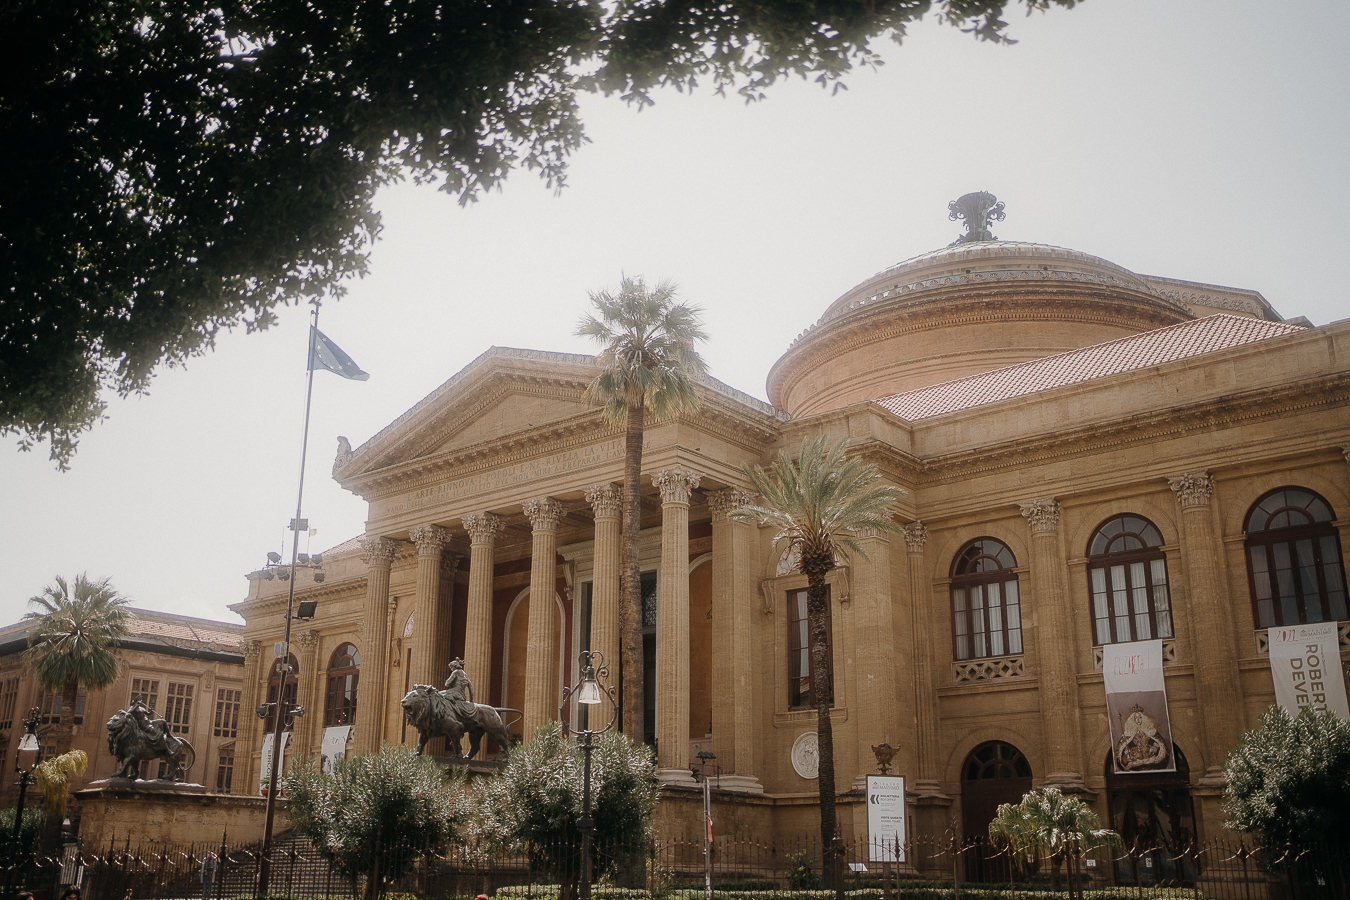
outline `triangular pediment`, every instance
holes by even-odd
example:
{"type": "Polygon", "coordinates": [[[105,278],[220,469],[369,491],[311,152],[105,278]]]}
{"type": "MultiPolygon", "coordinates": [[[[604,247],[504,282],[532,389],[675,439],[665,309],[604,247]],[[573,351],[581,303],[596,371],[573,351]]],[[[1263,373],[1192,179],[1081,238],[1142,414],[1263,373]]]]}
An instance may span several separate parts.
{"type": "Polygon", "coordinates": [[[579,392],[554,385],[541,385],[515,382],[502,385],[502,393],[453,424],[444,440],[418,454],[429,457],[456,451],[532,429],[546,426],[588,411],[594,408],[580,401],[579,392]]]}

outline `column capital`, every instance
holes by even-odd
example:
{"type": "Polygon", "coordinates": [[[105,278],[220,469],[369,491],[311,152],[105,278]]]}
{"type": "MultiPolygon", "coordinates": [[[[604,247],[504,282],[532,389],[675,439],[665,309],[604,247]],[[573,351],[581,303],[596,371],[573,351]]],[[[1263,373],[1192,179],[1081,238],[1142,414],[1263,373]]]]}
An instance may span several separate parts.
{"type": "Polygon", "coordinates": [[[1176,495],[1179,502],[1183,509],[1195,507],[1208,506],[1212,495],[1214,485],[1212,476],[1206,471],[1192,473],[1185,473],[1167,478],[1168,485],[1176,495]]]}
{"type": "Polygon", "coordinates": [[[378,536],[362,538],[360,544],[363,559],[367,566],[376,567],[386,567],[390,566],[397,547],[397,542],[389,538],[378,536]]]}
{"type": "Polygon", "coordinates": [[[728,488],[712,491],[707,494],[712,515],[712,520],[716,522],[725,521],[730,513],[754,503],[757,498],[756,494],[736,487],[728,488]]]}
{"type": "Polygon", "coordinates": [[[621,516],[623,495],[622,489],[613,483],[602,483],[587,488],[584,493],[585,500],[591,505],[596,517],[617,517],[621,516]]]}
{"type": "Polygon", "coordinates": [[[660,490],[663,504],[677,503],[688,504],[692,491],[699,485],[702,475],[682,466],[677,465],[654,473],[651,482],[660,490]]]}
{"type": "Polygon", "coordinates": [[[319,642],[319,632],[312,630],[299,633],[296,637],[295,641],[299,647],[302,653],[311,653],[316,650],[319,642]]]}
{"type": "Polygon", "coordinates": [[[561,503],[549,497],[545,496],[527,501],[521,505],[524,512],[535,531],[555,531],[565,511],[561,503]]]}
{"type": "Polygon", "coordinates": [[[440,566],[442,573],[449,577],[453,577],[464,556],[460,553],[450,551],[446,551],[441,554],[440,566]]]}
{"type": "Polygon", "coordinates": [[[854,537],[859,540],[888,540],[889,533],[878,528],[862,527],[853,529],[854,537]]]}
{"type": "Polygon", "coordinates": [[[450,537],[450,532],[445,527],[429,524],[423,524],[410,529],[409,536],[417,547],[419,555],[434,556],[439,556],[450,537]]]}
{"type": "Polygon", "coordinates": [[[928,534],[926,526],[920,521],[916,521],[904,526],[904,535],[908,551],[912,554],[923,554],[928,534]]]}
{"type": "Polygon", "coordinates": [[[490,512],[481,512],[464,516],[461,521],[469,535],[472,544],[494,544],[496,536],[503,526],[503,519],[499,516],[490,512]]]}
{"type": "Polygon", "coordinates": [[[1061,507],[1055,499],[1052,497],[1018,503],[1022,515],[1027,519],[1032,534],[1055,532],[1058,527],[1061,511],[1061,507]]]}
{"type": "Polygon", "coordinates": [[[255,662],[259,659],[262,649],[262,642],[255,640],[249,640],[245,641],[240,641],[238,645],[246,660],[246,663],[255,662]]]}

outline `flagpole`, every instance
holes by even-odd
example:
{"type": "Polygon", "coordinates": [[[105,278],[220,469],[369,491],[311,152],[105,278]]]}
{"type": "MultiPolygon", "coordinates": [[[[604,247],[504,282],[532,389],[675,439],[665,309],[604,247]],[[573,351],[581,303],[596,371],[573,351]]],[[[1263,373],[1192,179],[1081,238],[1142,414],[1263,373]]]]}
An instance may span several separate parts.
{"type": "MultiPolygon", "coordinates": [[[[281,758],[281,736],[292,706],[286,697],[286,684],[289,668],[292,617],[295,589],[308,436],[314,375],[313,361],[318,332],[317,325],[320,303],[315,300],[306,361],[307,381],[301,456],[295,516],[292,522],[293,540],[285,624],[284,649],[281,664],[284,668],[274,711],[275,716],[266,809],[264,837],[261,850],[258,882],[255,897],[262,900],[268,896],[274,819],[281,758]]],[[[298,672],[296,688],[298,693],[298,672]]]]}

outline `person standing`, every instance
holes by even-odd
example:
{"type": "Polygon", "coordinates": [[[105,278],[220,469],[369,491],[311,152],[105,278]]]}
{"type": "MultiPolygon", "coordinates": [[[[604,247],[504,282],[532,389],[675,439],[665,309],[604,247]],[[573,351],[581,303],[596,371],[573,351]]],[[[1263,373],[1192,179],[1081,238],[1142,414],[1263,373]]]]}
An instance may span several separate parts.
{"type": "Polygon", "coordinates": [[[208,852],[203,858],[200,872],[202,892],[202,900],[210,900],[213,883],[218,873],[219,865],[219,860],[214,852],[208,852]]]}

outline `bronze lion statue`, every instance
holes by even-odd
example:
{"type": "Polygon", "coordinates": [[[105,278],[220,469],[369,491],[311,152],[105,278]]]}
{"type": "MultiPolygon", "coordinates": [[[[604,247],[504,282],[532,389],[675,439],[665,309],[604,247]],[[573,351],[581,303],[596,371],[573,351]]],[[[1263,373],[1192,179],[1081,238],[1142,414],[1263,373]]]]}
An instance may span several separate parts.
{"type": "Polygon", "coordinates": [[[503,751],[511,746],[511,736],[496,708],[482,704],[473,704],[474,713],[463,720],[457,715],[452,697],[430,685],[415,684],[401,701],[407,723],[416,728],[420,734],[416,754],[422,755],[428,741],[433,737],[446,736],[453,758],[472,758],[477,755],[483,734],[491,736],[503,751]],[[462,752],[461,739],[467,732],[470,742],[467,757],[462,752]]]}
{"type": "Polygon", "coordinates": [[[117,712],[107,723],[107,741],[109,753],[118,761],[118,766],[111,777],[137,779],[141,760],[164,759],[168,765],[168,775],[174,782],[182,782],[195,760],[195,750],[186,739],[172,735],[167,722],[161,718],[155,718],[152,712],[139,700],[134,700],[128,709],[117,712]]]}

